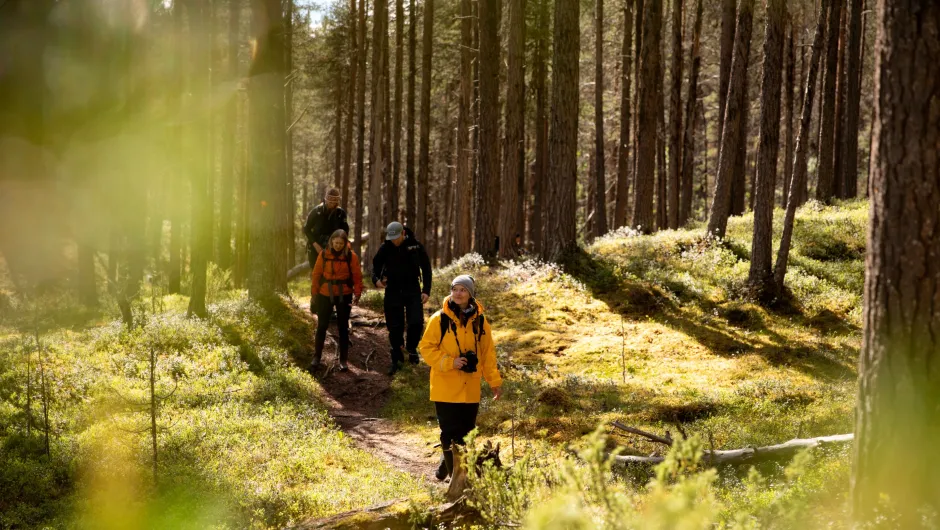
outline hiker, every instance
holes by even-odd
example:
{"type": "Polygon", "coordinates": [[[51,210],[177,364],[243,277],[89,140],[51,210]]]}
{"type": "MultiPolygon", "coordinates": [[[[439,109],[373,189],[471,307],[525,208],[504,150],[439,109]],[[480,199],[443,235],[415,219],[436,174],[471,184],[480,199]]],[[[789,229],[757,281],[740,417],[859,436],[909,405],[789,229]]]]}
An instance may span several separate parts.
{"type": "Polygon", "coordinates": [[[307,249],[308,263],[313,267],[319,254],[327,247],[328,240],[335,231],[341,229],[348,233],[349,229],[346,211],[339,206],[341,197],[338,189],[330,188],[326,193],[323,202],[312,209],[309,213],[303,228],[303,232],[307,239],[307,249]]]}
{"type": "Polygon", "coordinates": [[[481,377],[489,384],[495,399],[500,398],[502,380],[498,370],[495,349],[490,324],[483,314],[483,306],[475,298],[475,281],[469,274],[455,277],[451,284],[451,295],[444,299],[442,309],[431,317],[420,344],[421,355],[430,366],[430,400],[434,403],[441,433],[442,458],[435,476],[440,481],[453,474],[453,461],[452,444],[463,445],[464,438],[475,426],[480,401],[481,377]]]}
{"type": "Polygon", "coordinates": [[[407,322],[407,350],[411,364],[418,364],[420,359],[418,355],[417,348],[424,327],[423,314],[423,306],[429,298],[432,280],[432,272],[429,258],[422,244],[416,240],[413,232],[398,222],[391,222],[386,229],[386,239],[373,258],[372,281],[376,287],[385,289],[384,309],[391,348],[391,367],[387,375],[394,375],[404,362],[404,353],[402,349],[405,344],[404,335],[407,322]],[[421,283],[423,277],[423,290],[421,283]]]}
{"type": "Polygon", "coordinates": [[[348,243],[348,235],[343,229],[335,231],[329,239],[329,247],[320,252],[311,275],[312,280],[311,293],[312,300],[311,307],[315,309],[318,319],[314,356],[309,368],[310,372],[319,367],[328,327],[335,307],[339,337],[339,371],[348,371],[347,363],[349,344],[349,319],[352,305],[357,305],[363,290],[363,284],[359,258],[351,249],[348,243]]]}

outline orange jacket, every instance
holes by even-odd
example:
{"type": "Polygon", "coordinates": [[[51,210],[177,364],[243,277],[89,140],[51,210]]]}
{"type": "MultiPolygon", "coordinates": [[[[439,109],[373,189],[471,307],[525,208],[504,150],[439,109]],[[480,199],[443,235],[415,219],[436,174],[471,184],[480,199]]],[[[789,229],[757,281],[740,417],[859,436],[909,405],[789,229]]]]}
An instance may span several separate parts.
{"type": "Polygon", "coordinates": [[[327,296],[339,296],[353,294],[360,296],[363,290],[362,276],[359,258],[351,249],[347,248],[342,254],[335,255],[332,249],[324,249],[319,255],[311,275],[311,295],[314,296],[318,293],[327,296]],[[351,274],[352,281],[348,282],[351,274]]]}
{"type": "Polygon", "coordinates": [[[476,403],[480,401],[481,379],[485,379],[491,388],[501,387],[502,380],[497,367],[496,351],[488,318],[484,320],[483,335],[478,342],[472,328],[473,322],[483,314],[483,306],[477,301],[477,311],[464,326],[448,306],[449,296],[444,301],[442,309],[434,314],[427,325],[419,347],[420,354],[431,367],[430,376],[430,401],[457,403],[476,403]],[[478,356],[477,372],[469,373],[453,368],[453,362],[460,354],[461,349],[466,350],[475,349],[478,356]],[[440,321],[440,313],[445,313],[456,325],[458,338],[451,329],[441,338],[440,321]]]}

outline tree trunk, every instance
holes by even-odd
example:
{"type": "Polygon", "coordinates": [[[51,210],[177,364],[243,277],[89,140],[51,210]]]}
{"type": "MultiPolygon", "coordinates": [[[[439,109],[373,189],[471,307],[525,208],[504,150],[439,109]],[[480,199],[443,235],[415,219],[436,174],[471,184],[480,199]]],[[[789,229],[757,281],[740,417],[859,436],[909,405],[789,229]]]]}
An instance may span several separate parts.
{"type": "Polygon", "coordinates": [[[394,76],[395,82],[395,88],[392,133],[392,179],[387,193],[388,197],[390,214],[391,219],[401,220],[401,213],[399,209],[401,158],[402,108],[403,102],[403,67],[404,17],[405,19],[403,0],[396,0],[396,55],[394,76]]]}
{"type": "Polygon", "coordinates": [[[834,198],[843,198],[842,154],[845,134],[844,127],[846,100],[846,57],[847,9],[843,8],[841,12],[841,18],[839,26],[839,41],[837,65],[836,100],[833,142],[833,161],[832,194],[834,198]]]}
{"type": "Polygon", "coordinates": [[[698,78],[701,62],[701,32],[703,9],[703,0],[698,0],[695,15],[692,46],[690,54],[690,63],[689,86],[685,111],[684,134],[683,147],[681,159],[682,170],[680,175],[681,185],[680,201],[678,215],[678,225],[683,226],[690,220],[692,215],[695,148],[695,113],[698,90],[698,78]]]}
{"type": "Polygon", "coordinates": [[[409,5],[408,58],[409,69],[408,78],[408,94],[406,118],[407,125],[406,144],[406,222],[409,226],[415,226],[416,218],[416,201],[414,156],[415,142],[415,106],[416,64],[416,32],[417,20],[415,0],[410,0],[409,5]]]}
{"type": "Polygon", "coordinates": [[[417,187],[417,220],[415,231],[419,240],[424,240],[427,220],[427,208],[430,152],[430,107],[433,34],[434,0],[425,0],[423,35],[422,64],[421,108],[420,125],[419,168],[417,187]]]}
{"type": "Polygon", "coordinates": [[[615,228],[627,225],[627,216],[630,175],[629,147],[631,143],[630,136],[630,123],[632,118],[630,110],[631,100],[631,49],[633,25],[633,0],[624,0],[624,12],[623,41],[621,50],[622,76],[620,107],[621,112],[620,133],[618,149],[618,166],[616,199],[613,223],[615,228]]]}
{"type": "Polygon", "coordinates": [[[548,21],[549,17],[548,8],[548,0],[536,0],[537,4],[536,23],[537,31],[533,76],[536,104],[534,120],[535,148],[534,175],[534,189],[532,214],[530,218],[529,237],[534,252],[541,255],[543,244],[543,229],[545,221],[542,214],[546,181],[547,157],[547,139],[548,125],[546,117],[546,81],[547,73],[546,64],[548,52],[548,21]]]}
{"type": "Polygon", "coordinates": [[[606,202],[606,165],[604,131],[604,112],[603,97],[604,87],[603,68],[603,45],[604,25],[603,0],[596,0],[595,14],[595,100],[594,105],[595,109],[594,184],[593,202],[589,209],[593,209],[592,226],[592,237],[599,237],[607,233],[606,202]]]}
{"type": "Polygon", "coordinates": [[[554,55],[552,67],[553,74],[550,130],[548,156],[548,183],[545,203],[548,210],[544,234],[549,235],[543,243],[542,257],[549,261],[557,261],[565,251],[576,246],[577,131],[578,133],[580,29],[579,25],[580,7],[578,0],[556,0],[554,14],[554,55]]]}
{"type": "MultiPolygon", "coordinates": [[[[192,147],[191,192],[192,201],[191,242],[192,247],[190,268],[192,275],[190,299],[187,313],[203,318],[207,316],[206,299],[207,264],[211,249],[211,239],[212,206],[209,201],[208,188],[211,172],[211,141],[209,137],[209,123],[211,119],[207,108],[195,109],[196,118],[193,127],[194,131],[192,147]]],[[[211,87],[211,32],[209,27],[211,15],[210,6],[190,3],[188,9],[192,26],[191,61],[193,72],[191,89],[196,102],[207,101],[211,87]]]]}
{"type": "MultiPolygon", "coordinates": [[[[220,224],[217,250],[218,264],[221,269],[230,269],[232,265],[232,211],[234,206],[236,177],[235,162],[235,143],[237,128],[237,92],[233,92],[224,107],[224,119],[221,158],[220,224]]],[[[227,51],[227,76],[230,83],[236,84],[239,78],[238,63],[239,28],[240,20],[241,0],[229,0],[227,51]]]]}
{"type": "Polygon", "coordinates": [[[720,46],[719,82],[718,91],[718,127],[717,142],[720,148],[723,133],[724,119],[728,96],[728,89],[730,82],[735,37],[736,23],[737,0],[722,0],[722,14],[721,23],[720,46]]]}
{"type": "Polygon", "coordinates": [[[747,100],[745,91],[746,83],[749,44],[751,35],[753,8],[754,0],[742,0],[736,25],[735,41],[727,100],[725,112],[715,189],[707,230],[708,234],[724,239],[731,206],[731,190],[737,158],[744,142],[743,135],[744,131],[741,122],[744,117],[747,100]]]}
{"type": "Polygon", "coordinates": [[[460,76],[459,83],[456,163],[457,167],[455,240],[454,244],[456,257],[462,256],[471,251],[471,237],[472,177],[470,173],[471,150],[469,132],[471,122],[470,109],[473,90],[473,83],[471,67],[471,48],[472,44],[471,25],[471,9],[470,0],[460,0],[460,33],[461,37],[460,56],[460,76]]]}
{"type": "MultiPolygon", "coordinates": [[[[264,0],[252,2],[252,27],[256,45],[249,76],[250,173],[248,181],[247,212],[249,223],[249,248],[248,292],[253,299],[262,299],[272,296],[277,287],[276,268],[284,262],[276,257],[286,249],[277,249],[278,235],[283,218],[284,182],[284,76],[283,18],[281,0],[264,0]]],[[[286,280],[286,269],[280,272],[286,280]]]]}
{"type": "Polygon", "coordinates": [[[827,14],[831,9],[830,0],[822,0],[816,29],[813,42],[811,56],[804,92],[799,135],[796,141],[796,151],[792,176],[790,176],[790,186],[782,232],[780,245],[774,267],[774,277],[778,290],[782,290],[787,267],[791,239],[796,209],[801,202],[803,192],[806,188],[807,154],[811,131],[811,120],[813,105],[814,90],[816,86],[816,78],[820,65],[822,44],[827,14]]]}
{"type": "Polygon", "coordinates": [[[792,174],[794,153],[793,108],[793,95],[795,68],[795,57],[794,36],[795,26],[792,14],[789,18],[789,27],[785,50],[785,64],[786,82],[784,89],[785,129],[784,162],[784,168],[782,182],[782,193],[781,204],[785,209],[789,188],[789,179],[792,174]]]}
{"type": "Polygon", "coordinates": [[[501,241],[500,258],[514,258],[518,251],[515,244],[515,234],[523,235],[525,227],[519,224],[519,210],[523,204],[525,193],[520,193],[519,182],[524,182],[525,168],[525,136],[524,132],[525,116],[525,0],[508,0],[509,32],[507,53],[508,57],[508,70],[505,111],[506,115],[506,138],[505,159],[499,204],[498,233],[501,241]]]}
{"type": "Polygon", "coordinates": [[[781,79],[787,15],[786,0],[769,0],[767,6],[760,101],[761,109],[754,196],[754,219],[749,282],[768,294],[773,293],[772,256],[773,217],[775,187],[779,146],[781,79]]]}
{"type": "MultiPolygon", "coordinates": [[[[739,130],[738,135],[739,141],[734,162],[731,190],[730,215],[737,216],[742,215],[746,211],[745,204],[747,185],[748,149],[749,145],[750,79],[749,75],[745,74],[742,91],[743,99],[740,118],[736,125],[739,130]]],[[[749,58],[750,50],[750,40],[746,43],[745,56],[749,58]]]]}
{"type": "MultiPolygon", "coordinates": [[[[349,206],[349,198],[348,194],[350,182],[352,161],[352,144],[353,122],[356,115],[356,90],[359,75],[365,75],[358,72],[357,48],[356,5],[355,0],[350,0],[349,15],[347,22],[348,40],[347,59],[349,63],[347,68],[348,74],[348,84],[344,89],[351,92],[346,95],[346,107],[345,112],[346,116],[342,159],[342,176],[339,188],[342,199],[349,206]]],[[[305,214],[310,210],[305,203],[303,210],[305,214]]],[[[305,149],[304,159],[306,165],[307,153],[305,149]]],[[[305,177],[307,171],[305,166],[305,177]]]]}
{"type": "Polygon", "coordinates": [[[834,195],[834,155],[836,90],[838,59],[839,30],[842,0],[832,0],[832,7],[827,24],[826,66],[823,78],[823,83],[821,96],[822,106],[820,117],[820,131],[818,165],[816,199],[827,204],[834,195]]]}
{"type": "MultiPolygon", "coordinates": [[[[643,22],[645,15],[645,11],[644,0],[635,0],[635,5],[634,32],[635,36],[634,57],[634,79],[633,124],[633,151],[634,155],[632,165],[633,186],[636,182],[639,159],[638,155],[639,145],[639,110],[641,105],[640,94],[640,87],[642,80],[642,60],[643,22]]],[[[635,196],[635,187],[633,193],[635,196]]]]}
{"type": "Polygon", "coordinates": [[[862,11],[864,7],[862,0],[849,0],[847,18],[848,27],[846,68],[847,72],[844,136],[842,146],[842,185],[841,196],[845,198],[854,198],[857,194],[858,168],[858,142],[859,117],[861,94],[861,75],[862,53],[861,42],[863,30],[862,23],[862,11]]]}
{"type": "Polygon", "coordinates": [[[635,192],[631,225],[648,234],[655,228],[655,220],[653,214],[653,200],[655,181],[656,155],[658,136],[658,125],[657,110],[660,106],[656,99],[661,100],[661,95],[656,88],[661,85],[660,40],[662,9],[661,0],[646,0],[642,26],[643,35],[641,40],[642,50],[641,74],[638,94],[637,165],[635,176],[635,192]]]}
{"type": "Polygon", "coordinates": [[[358,71],[356,92],[357,102],[357,151],[355,201],[353,249],[358,256],[363,256],[361,249],[363,230],[363,217],[364,211],[363,202],[364,188],[365,184],[364,179],[365,122],[366,62],[368,44],[366,36],[366,0],[359,0],[358,17],[358,45],[357,50],[358,62],[357,71],[358,71]]]}
{"type": "Polygon", "coordinates": [[[940,474],[940,456],[935,449],[940,433],[940,305],[940,162],[936,152],[940,141],[940,4],[930,0],[880,0],[878,8],[878,35],[875,56],[876,90],[870,213],[863,318],[864,326],[859,368],[859,387],[856,417],[857,432],[851,496],[857,521],[868,523],[891,513],[898,528],[924,527],[940,507],[940,474]]]}
{"type": "Polygon", "coordinates": [[[370,158],[369,162],[370,174],[368,207],[369,219],[369,239],[368,250],[363,258],[363,262],[368,270],[371,270],[371,262],[385,238],[381,236],[385,225],[382,212],[383,206],[383,186],[387,177],[388,162],[385,157],[386,151],[383,144],[386,137],[386,83],[388,52],[388,36],[387,32],[388,8],[387,0],[375,0],[373,5],[372,60],[370,135],[370,158]]]}
{"type": "Polygon", "coordinates": [[[342,117],[345,104],[346,80],[342,79],[342,75],[338,74],[339,81],[334,89],[336,97],[334,109],[334,126],[333,130],[334,148],[333,152],[334,158],[332,187],[341,188],[342,184],[342,140],[344,133],[342,117]]]}
{"type": "MultiPolygon", "coordinates": [[[[186,90],[185,62],[186,58],[184,46],[180,45],[178,51],[173,57],[175,70],[176,89],[180,95],[175,101],[174,109],[179,119],[174,127],[175,137],[173,141],[173,149],[175,153],[176,163],[172,165],[173,175],[171,179],[173,197],[179,197],[183,190],[184,154],[186,150],[181,122],[185,111],[183,94],[186,90]]],[[[182,250],[182,206],[179,201],[169,201],[170,231],[168,277],[168,294],[177,294],[181,293],[181,280],[183,264],[181,260],[182,250]]],[[[182,2],[173,2],[173,15],[174,35],[178,42],[182,43],[186,37],[184,17],[184,7],[182,2]]]]}
{"type": "MultiPolygon", "coordinates": [[[[286,192],[284,207],[284,235],[286,246],[280,256],[286,259],[286,266],[276,268],[278,289],[283,292],[287,292],[287,280],[284,272],[296,264],[296,237],[295,230],[296,200],[294,178],[293,132],[287,129],[288,124],[292,124],[293,108],[293,49],[293,15],[295,11],[295,0],[287,0],[285,14],[284,74],[287,79],[285,86],[285,102],[282,126],[284,137],[286,192]]],[[[338,167],[341,162],[337,146],[336,161],[338,167]]],[[[342,102],[342,96],[337,112],[341,112],[342,102]]],[[[338,130],[336,142],[340,141],[338,130]]]]}
{"type": "Polygon", "coordinates": [[[495,257],[501,183],[499,157],[499,82],[500,42],[498,32],[500,16],[500,0],[479,0],[480,46],[480,82],[480,149],[479,153],[480,169],[476,223],[475,228],[475,250],[489,261],[495,257]]]}
{"type": "Polygon", "coordinates": [[[679,227],[680,179],[680,173],[682,154],[682,121],[681,90],[683,63],[682,40],[682,22],[683,0],[672,0],[672,55],[671,91],[670,96],[669,151],[668,227],[674,229],[679,227]]]}

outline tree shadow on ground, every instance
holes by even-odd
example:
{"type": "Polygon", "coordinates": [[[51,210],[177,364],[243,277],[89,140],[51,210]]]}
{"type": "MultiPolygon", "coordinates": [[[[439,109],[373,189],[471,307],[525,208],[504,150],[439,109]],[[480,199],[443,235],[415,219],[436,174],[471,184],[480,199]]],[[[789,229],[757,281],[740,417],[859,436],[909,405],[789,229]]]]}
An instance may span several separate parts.
{"type": "MultiPolygon", "coordinates": [[[[726,309],[722,312],[727,322],[720,322],[713,318],[695,319],[686,315],[672,298],[655,285],[621,279],[614,264],[597,258],[578,247],[567,253],[560,261],[565,271],[586,285],[593,296],[607,304],[613,312],[632,320],[647,320],[658,323],[685,334],[715,354],[723,357],[751,353],[763,356],[770,364],[790,366],[816,379],[843,379],[853,375],[852,369],[845,362],[845,351],[840,355],[820,355],[817,347],[782,336],[770,329],[755,312],[742,316],[726,309]],[[747,331],[765,333],[769,341],[751,338],[744,340],[731,330],[743,324],[747,331]]],[[[795,319],[799,325],[813,326],[813,321],[791,302],[785,301],[779,305],[768,309],[795,319]]],[[[816,321],[817,325],[835,325],[846,331],[852,331],[846,322],[834,313],[816,321]]],[[[698,297],[687,301],[699,305],[708,313],[717,308],[711,302],[698,297]]]]}

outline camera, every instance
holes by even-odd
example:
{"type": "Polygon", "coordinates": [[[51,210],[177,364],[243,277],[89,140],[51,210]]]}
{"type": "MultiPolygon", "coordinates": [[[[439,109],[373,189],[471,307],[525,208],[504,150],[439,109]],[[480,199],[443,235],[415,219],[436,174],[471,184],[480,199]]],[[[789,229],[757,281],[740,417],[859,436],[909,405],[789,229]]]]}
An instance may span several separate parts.
{"type": "Polygon", "coordinates": [[[467,373],[475,373],[477,370],[478,358],[477,354],[473,351],[467,351],[461,355],[467,360],[466,364],[459,369],[467,373]]]}

